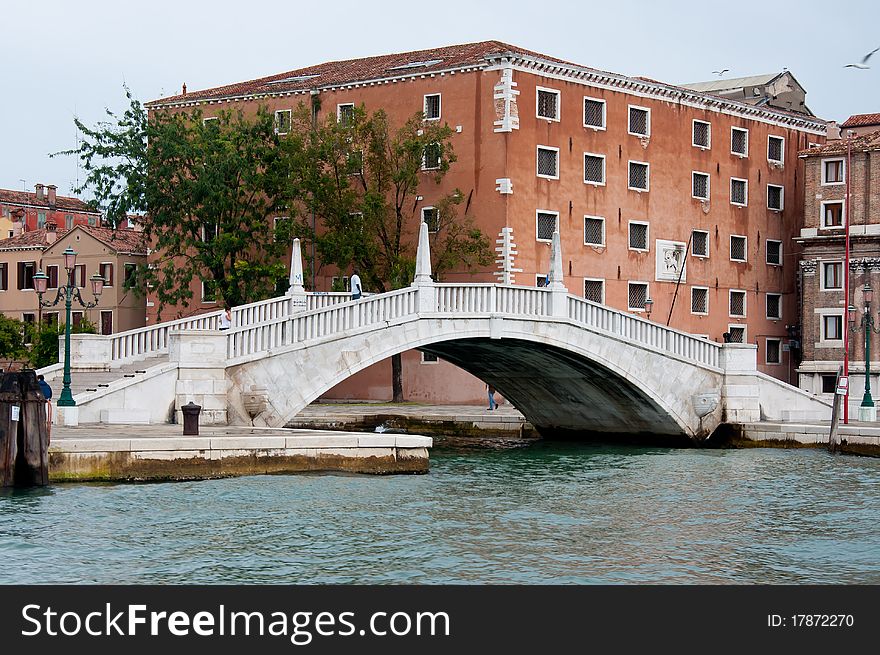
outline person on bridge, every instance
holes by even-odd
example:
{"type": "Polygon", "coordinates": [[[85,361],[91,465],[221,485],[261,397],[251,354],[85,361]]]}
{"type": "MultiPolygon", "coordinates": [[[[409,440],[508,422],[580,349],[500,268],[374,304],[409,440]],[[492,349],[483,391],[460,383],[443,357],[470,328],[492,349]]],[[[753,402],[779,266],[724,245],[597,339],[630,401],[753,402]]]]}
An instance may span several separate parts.
{"type": "Polygon", "coordinates": [[[358,269],[355,269],[350,279],[350,286],[352,294],[352,300],[360,299],[362,295],[362,291],[361,280],[358,273],[358,269]]]}
{"type": "Polygon", "coordinates": [[[488,410],[486,411],[491,411],[496,409],[497,405],[494,396],[496,390],[491,384],[487,384],[487,389],[489,404],[488,410]]]}
{"type": "Polygon", "coordinates": [[[219,322],[219,330],[225,330],[230,329],[232,325],[231,308],[228,304],[227,306],[226,304],[224,312],[220,317],[219,322]]]}

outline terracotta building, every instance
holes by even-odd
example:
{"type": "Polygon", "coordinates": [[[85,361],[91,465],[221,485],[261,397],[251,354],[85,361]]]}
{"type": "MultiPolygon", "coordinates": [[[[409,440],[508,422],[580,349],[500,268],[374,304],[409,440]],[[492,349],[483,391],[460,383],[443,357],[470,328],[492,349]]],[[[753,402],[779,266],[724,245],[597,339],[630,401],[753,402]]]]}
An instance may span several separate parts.
{"type": "Polygon", "coordinates": [[[98,307],[86,310],[73,303],[72,323],[78,323],[83,316],[96,325],[100,333],[107,334],[145,326],[145,297],[123,288],[124,281],[137,265],[146,262],[146,249],[142,233],[134,230],[115,230],[99,227],[77,226],[70,230],[58,228],[52,222],[46,227],[0,241],[0,312],[10,317],[29,322],[64,322],[64,300],[52,308],[41,308],[34,290],[33,275],[41,270],[49,276],[48,290],[43,301],[54,300],[58,287],[67,283],[62,252],[69,246],[77,252],[76,267],[73,274],[74,284],[79,288],[84,300],[93,301],[89,278],[96,273],[104,277],[105,285],[98,307]]]}
{"type": "MultiPolygon", "coordinates": [[[[416,222],[440,195],[458,187],[471,199],[469,212],[492,242],[498,241],[499,263],[491,269],[446,275],[447,280],[496,281],[525,285],[539,284],[548,271],[552,231],[560,229],[567,289],[596,301],[644,315],[648,298],[654,300],[650,318],[719,342],[725,332],[734,340],[757,343],[762,370],[784,380],[793,377],[792,369],[775,347],[797,320],[795,243],[803,202],[803,166],[796,153],[825,140],[826,123],[806,113],[749,103],[650,80],[596,70],[495,41],[321,64],[245,82],[148,102],[149,110],[201,108],[207,115],[229,108],[255,112],[259,105],[269,106],[282,130],[295,106],[320,98],[319,121],[328,113],[340,116],[357,103],[372,111],[382,107],[398,122],[419,111],[454,128],[453,144],[458,158],[438,190],[427,184],[412,217],[416,222]]],[[[432,400],[434,391],[425,379],[445,377],[449,393],[472,397],[479,384],[464,385],[422,366],[419,353],[405,357],[404,385],[410,398],[432,400]]],[[[387,392],[387,374],[355,378],[339,395],[380,396],[387,392]]],[[[332,276],[317,280],[317,290],[329,290],[332,276]]]]}
{"type": "MultiPolygon", "coordinates": [[[[802,327],[803,359],[798,369],[799,387],[815,393],[834,394],[836,374],[843,361],[844,331],[848,329],[847,307],[852,304],[856,310],[857,328],[865,309],[865,284],[880,292],[880,130],[834,142],[800,152],[800,158],[805,164],[805,191],[804,224],[797,241],[803,250],[799,276],[802,293],[802,327]],[[850,263],[849,290],[845,293],[845,228],[848,213],[850,236],[850,263]],[[849,173],[851,205],[847,208],[846,187],[849,173]]],[[[852,417],[863,397],[865,368],[864,329],[849,331],[850,408],[852,417]]],[[[877,390],[880,361],[877,335],[872,335],[871,361],[873,390],[877,390]]],[[[879,304],[875,299],[871,307],[874,323],[880,328],[876,313],[879,304]]]]}
{"type": "Polygon", "coordinates": [[[839,127],[844,135],[851,131],[856,136],[867,134],[880,130],[880,113],[869,113],[867,114],[856,114],[851,116],[843,123],[839,127]]]}
{"type": "Polygon", "coordinates": [[[35,192],[0,189],[0,239],[16,236],[21,233],[43,228],[51,221],[63,229],[71,229],[76,225],[101,226],[101,213],[92,209],[86,202],[77,198],[57,195],[55,185],[35,184],[35,192]]]}

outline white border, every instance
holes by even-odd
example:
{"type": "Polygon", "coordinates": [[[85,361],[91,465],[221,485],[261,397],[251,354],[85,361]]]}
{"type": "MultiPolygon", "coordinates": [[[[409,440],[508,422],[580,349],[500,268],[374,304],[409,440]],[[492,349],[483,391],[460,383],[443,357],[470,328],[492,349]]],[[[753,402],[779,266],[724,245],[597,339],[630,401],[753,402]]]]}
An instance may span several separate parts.
{"type": "Polygon", "coordinates": [[[627,177],[628,189],[641,193],[650,192],[650,164],[646,162],[634,160],[628,160],[627,177]],[[636,164],[645,166],[646,174],[646,188],[641,188],[630,186],[630,168],[632,164],[636,164]]]}
{"type": "Polygon", "coordinates": [[[693,315],[704,316],[708,316],[709,312],[709,306],[710,302],[709,297],[709,287],[703,286],[691,286],[691,292],[690,313],[693,315]],[[695,290],[706,290],[706,297],[705,312],[697,312],[693,310],[693,296],[695,290]]]}
{"type": "Polygon", "coordinates": [[[606,157],[604,154],[584,152],[583,167],[583,179],[585,184],[597,186],[605,186],[607,177],[606,172],[606,157]],[[587,180],[585,176],[586,172],[586,158],[587,156],[601,158],[602,162],[602,182],[596,182],[591,180],[587,180]]]}
{"type": "Polygon", "coordinates": [[[748,237],[744,235],[731,234],[729,241],[729,257],[730,261],[740,263],[748,263],[748,237]],[[732,238],[742,238],[744,241],[744,255],[745,259],[734,259],[732,256],[732,238]]]}
{"type": "Polygon", "coordinates": [[[535,87],[536,118],[542,119],[547,121],[556,122],[560,122],[561,118],[561,92],[560,90],[539,86],[535,87]],[[557,114],[555,118],[546,117],[539,114],[539,96],[541,91],[549,93],[555,94],[557,98],[556,105],[556,112],[557,114]]]}
{"type": "Polygon", "coordinates": [[[697,200],[706,201],[710,200],[711,196],[711,174],[700,171],[692,171],[691,189],[692,193],[692,198],[697,200]],[[707,197],[699,197],[694,195],[694,175],[703,175],[706,177],[707,185],[707,197]]]}
{"type": "Polygon", "coordinates": [[[630,104],[628,104],[627,115],[627,133],[641,138],[650,138],[651,134],[651,108],[630,104]],[[631,117],[630,113],[632,109],[647,111],[646,126],[647,133],[645,134],[635,133],[630,131],[631,123],[631,117]]]}
{"type": "Polygon", "coordinates": [[[782,364],[782,338],[778,337],[766,337],[765,340],[764,356],[765,356],[764,364],[773,366],[782,364]],[[776,341],[779,345],[777,352],[779,357],[779,361],[774,362],[768,361],[767,355],[769,351],[767,344],[772,341],[776,341]]]}
{"type": "Polygon", "coordinates": [[[730,180],[729,190],[729,194],[730,204],[735,206],[742,207],[748,207],[748,180],[741,178],[731,177],[730,180]],[[744,196],[745,202],[743,203],[733,202],[733,185],[734,181],[744,182],[745,186],[745,191],[744,196]]]}
{"type": "Polygon", "coordinates": [[[691,256],[703,259],[708,259],[710,256],[710,235],[709,231],[705,230],[693,229],[692,232],[698,232],[702,233],[706,235],[706,251],[707,251],[705,255],[700,254],[696,254],[693,250],[693,246],[691,248],[691,256]]]}
{"type": "Polygon", "coordinates": [[[784,257],[783,250],[783,240],[771,239],[765,239],[765,264],[772,266],[782,266],[784,257]],[[772,242],[779,244],[779,262],[773,262],[769,261],[769,250],[766,245],[772,242]]]}
{"type": "Polygon", "coordinates": [[[646,312],[646,309],[644,307],[640,308],[634,307],[629,306],[629,301],[631,296],[630,291],[630,287],[635,284],[642,285],[646,286],[646,293],[645,297],[647,301],[647,299],[651,298],[650,291],[650,284],[646,281],[635,280],[631,280],[627,282],[627,300],[628,310],[640,313],[646,312]]]}
{"type": "Polygon", "coordinates": [[[748,314],[747,308],[748,300],[748,294],[747,290],[741,289],[729,289],[728,312],[728,316],[732,318],[747,318],[748,314]],[[743,314],[740,315],[732,314],[732,297],[733,293],[743,293],[743,314]]]}
{"type": "Polygon", "coordinates": [[[781,320],[783,315],[783,294],[776,292],[767,292],[765,295],[765,317],[767,320],[776,321],[781,320]],[[779,316],[770,316],[768,308],[768,301],[770,296],[775,296],[779,298],[778,308],[779,310],[779,316]]]}
{"type": "Polygon", "coordinates": [[[604,278],[598,278],[584,277],[583,280],[583,287],[582,285],[583,297],[586,299],[585,287],[587,282],[601,282],[601,287],[602,291],[600,304],[605,304],[605,297],[606,299],[605,290],[606,287],[604,278]]]}
{"type": "Polygon", "coordinates": [[[821,178],[820,182],[820,186],[834,186],[845,185],[847,173],[846,168],[846,162],[845,158],[839,157],[834,157],[832,158],[824,158],[820,160],[821,162],[820,174],[821,178]],[[826,163],[834,161],[841,162],[842,179],[838,182],[828,182],[826,176],[826,163]]]}
{"type": "Polygon", "coordinates": [[[560,171],[560,148],[544,145],[536,145],[536,176],[543,179],[549,179],[558,180],[560,171]],[[555,159],[556,161],[556,174],[551,176],[551,175],[542,174],[539,172],[540,158],[539,154],[542,149],[545,150],[554,151],[556,155],[555,159]]]}
{"type": "Polygon", "coordinates": [[[292,109],[283,109],[281,110],[276,110],[274,113],[274,122],[275,120],[274,129],[276,134],[281,135],[286,135],[292,127],[292,109]],[[279,114],[284,114],[284,113],[288,114],[288,125],[289,123],[288,131],[282,132],[279,129],[279,125],[280,123],[278,118],[279,114]]]}
{"type": "Polygon", "coordinates": [[[538,238],[538,214],[550,214],[555,216],[556,218],[555,226],[556,230],[559,230],[559,212],[550,210],[538,209],[536,211],[536,229],[535,233],[536,237],[536,241],[544,243],[552,243],[552,234],[550,239],[546,239],[538,238]]]}
{"type": "Polygon", "coordinates": [[[605,99],[587,96],[583,97],[584,102],[582,108],[582,118],[584,127],[596,131],[605,131],[607,128],[607,103],[605,99]],[[591,101],[601,103],[602,107],[602,122],[601,126],[597,126],[586,124],[585,119],[585,113],[586,101],[591,101]]]}
{"type": "Polygon", "coordinates": [[[838,200],[826,200],[820,201],[820,210],[819,225],[820,229],[829,230],[843,230],[845,227],[844,223],[846,222],[846,203],[844,199],[840,199],[838,200]],[[825,207],[830,204],[841,204],[841,225],[825,225],[825,218],[826,216],[825,207]]]}
{"type": "Polygon", "coordinates": [[[731,126],[730,139],[730,154],[736,157],[743,158],[748,158],[749,154],[749,129],[736,126],[731,126]],[[735,130],[739,131],[743,131],[746,133],[745,142],[745,153],[740,153],[733,151],[733,134],[735,130]]]}
{"type": "Polygon", "coordinates": [[[839,260],[830,260],[826,261],[822,260],[819,263],[820,273],[819,271],[820,281],[820,291],[827,292],[843,292],[843,261],[839,260]],[[827,288],[825,266],[829,264],[835,264],[840,267],[839,282],[839,287],[828,287],[827,288]]]}
{"type": "Polygon", "coordinates": [[[650,224],[645,221],[640,221],[630,220],[628,223],[628,227],[627,240],[628,250],[639,252],[650,252],[650,224]],[[646,247],[644,249],[640,248],[631,247],[631,228],[634,224],[646,226],[645,238],[646,247]]]}
{"type": "Polygon", "coordinates": [[[606,247],[606,221],[604,217],[593,215],[584,215],[584,245],[595,247],[606,247]],[[602,238],[601,243],[592,243],[586,242],[586,223],[587,219],[591,219],[601,221],[602,238]]]}
{"type": "Polygon", "coordinates": [[[773,184],[767,183],[767,189],[766,198],[767,200],[766,204],[768,210],[778,212],[784,211],[785,188],[783,185],[773,184]],[[770,187],[774,187],[780,189],[780,207],[776,208],[769,206],[769,193],[770,187]]]}
{"type": "Polygon", "coordinates": [[[425,121],[439,121],[442,116],[442,94],[438,92],[436,93],[432,93],[424,94],[423,99],[423,112],[425,115],[425,121]],[[427,97],[438,96],[438,115],[435,117],[427,117],[427,97]]]}
{"type": "Polygon", "coordinates": [[[700,119],[692,119],[692,146],[702,150],[710,150],[712,141],[712,125],[709,121],[705,121],[700,119]],[[696,123],[704,124],[708,126],[708,144],[706,145],[697,144],[694,139],[695,133],[695,129],[696,123]]]}
{"type": "Polygon", "coordinates": [[[767,145],[767,161],[771,164],[776,164],[784,166],[785,160],[785,137],[773,134],[768,134],[767,145]],[[769,150],[770,140],[775,138],[782,140],[782,144],[780,149],[782,158],[780,160],[776,160],[770,159],[770,155],[769,150]]]}

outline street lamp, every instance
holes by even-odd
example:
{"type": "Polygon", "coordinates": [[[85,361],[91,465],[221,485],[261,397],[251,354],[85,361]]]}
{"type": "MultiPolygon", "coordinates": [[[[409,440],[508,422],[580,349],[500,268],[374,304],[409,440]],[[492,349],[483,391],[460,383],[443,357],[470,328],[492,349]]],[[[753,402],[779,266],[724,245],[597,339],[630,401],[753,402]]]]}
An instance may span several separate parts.
{"type": "Polygon", "coordinates": [[[870,384],[870,336],[871,332],[880,334],[880,327],[876,326],[870,311],[870,306],[873,299],[873,290],[868,282],[863,287],[864,305],[864,312],[861,319],[857,321],[857,310],[851,304],[848,308],[848,318],[850,329],[854,332],[864,331],[865,337],[865,389],[860,408],[874,408],[874,402],[871,395],[870,384]]]}
{"type": "Polygon", "coordinates": [[[67,272],[67,282],[65,286],[59,288],[54,301],[42,301],[43,295],[47,291],[49,277],[41,270],[33,276],[34,286],[39,298],[38,302],[41,307],[49,307],[57,305],[64,297],[66,314],[65,325],[65,351],[63,377],[63,390],[56,405],[62,407],[76,407],[70,388],[71,377],[70,364],[71,303],[74,298],[83,308],[87,309],[97,306],[104,284],[104,279],[97,273],[90,277],[92,292],[95,297],[94,302],[87,302],[82,299],[79,288],[75,286],[73,278],[77,253],[70,246],[63,251],[64,267],[67,272]]]}
{"type": "Polygon", "coordinates": [[[644,306],[646,313],[646,317],[649,321],[652,310],[654,302],[649,296],[645,301],[644,306]]]}

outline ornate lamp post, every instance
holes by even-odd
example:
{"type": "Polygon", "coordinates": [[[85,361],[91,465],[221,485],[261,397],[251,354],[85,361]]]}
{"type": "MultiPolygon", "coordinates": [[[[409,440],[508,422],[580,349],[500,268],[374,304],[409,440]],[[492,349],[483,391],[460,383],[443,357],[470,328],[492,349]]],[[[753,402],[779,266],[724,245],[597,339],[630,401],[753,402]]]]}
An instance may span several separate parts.
{"type": "Polygon", "coordinates": [[[848,308],[848,317],[850,329],[854,332],[864,331],[865,337],[865,389],[860,408],[860,419],[865,420],[874,420],[873,414],[875,405],[871,395],[870,384],[870,336],[872,332],[880,334],[880,327],[876,326],[870,310],[870,306],[873,299],[873,290],[868,282],[863,287],[864,303],[864,313],[859,321],[857,309],[851,304],[848,308]],[[871,408],[863,412],[861,408],[871,408]]]}
{"type": "Polygon", "coordinates": [[[70,246],[63,251],[64,267],[67,272],[67,282],[65,286],[59,288],[54,301],[43,301],[43,295],[47,289],[49,278],[41,269],[34,277],[34,285],[39,298],[40,307],[49,307],[57,305],[63,297],[65,301],[65,350],[63,376],[63,390],[56,405],[63,407],[76,407],[70,388],[71,378],[70,363],[71,305],[74,298],[85,310],[97,306],[104,284],[104,279],[97,273],[90,278],[94,302],[87,302],[82,299],[79,288],[75,286],[73,278],[77,253],[70,246]]]}
{"type": "Polygon", "coordinates": [[[644,306],[646,314],[646,317],[649,321],[652,310],[654,302],[649,296],[645,301],[644,306]]]}

